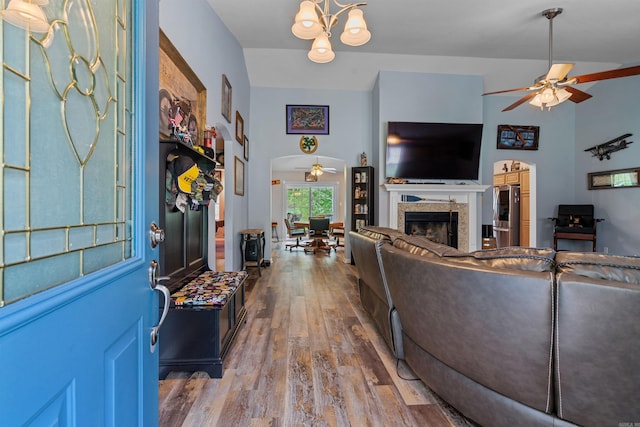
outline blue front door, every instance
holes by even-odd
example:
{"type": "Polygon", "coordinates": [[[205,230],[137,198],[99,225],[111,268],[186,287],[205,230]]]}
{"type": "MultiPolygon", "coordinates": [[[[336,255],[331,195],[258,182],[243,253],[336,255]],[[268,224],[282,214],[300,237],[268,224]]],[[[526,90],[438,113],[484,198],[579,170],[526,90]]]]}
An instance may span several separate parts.
{"type": "Polygon", "coordinates": [[[158,216],[158,179],[157,114],[157,78],[157,2],[110,0],[50,0],[47,5],[32,4],[43,11],[45,23],[25,24],[7,18],[0,23],[2,68],[0,122],[2,157],[0,225],[0,426],[154,426],[158,416],[158,357],[151,345],[151,332],[158,319],[158,296],[149,284],[149,266],[159,253],[149,245],[149,226],[158,216]]]}

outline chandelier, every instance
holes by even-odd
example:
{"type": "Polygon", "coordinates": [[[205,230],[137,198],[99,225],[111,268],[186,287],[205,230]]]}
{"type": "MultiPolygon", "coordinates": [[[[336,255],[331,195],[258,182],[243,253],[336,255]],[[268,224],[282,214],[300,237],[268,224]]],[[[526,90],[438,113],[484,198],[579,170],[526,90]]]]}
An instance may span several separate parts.
{"type": "Polygon", "coordinates": [[[319,63],[326,63],[332,61],[335,57],[330,41],[332,27],[337,23],[339,15],[348,11],[348,18],[343,32],[340,37],[342,43],[352,46],[359,46],[368,42],[372,35],[367,29],[362,10],[357,7],[368,5],[366,3],[342,4],[335,0],[332,2],[341,9],[335,14],[330,13],[330,0],[306,0],[301,2],[299,11],[295,17],[292,32],[297,38],[308,40],[315,39],[308,54],[310,60],[319,63]],[[324,3],[322,9],[318,4],[324,3]]]}

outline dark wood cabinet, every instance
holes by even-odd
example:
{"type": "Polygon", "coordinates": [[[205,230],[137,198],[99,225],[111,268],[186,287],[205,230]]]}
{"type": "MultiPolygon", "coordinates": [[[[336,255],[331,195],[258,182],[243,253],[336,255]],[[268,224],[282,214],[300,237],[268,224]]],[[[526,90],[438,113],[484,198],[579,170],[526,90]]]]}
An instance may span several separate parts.
{"type": "Polygon", "coordinates": [[[374,170],[373,166],[363,166],[361,167],[352,167],[352,174],[351,201],[351,210],[352,216],[351,229],[357,231],[360,227],[368,225],[374,225],[375,217],[375,190],[374,185],[375,181],[374,170]]]}
{"type": "MultiPolygon", "coordinates": [[[[205,371],[213,378],[221,378],[223,369],[223,361],[246,315],[244,281],[224,306],[171,306],[160,332],[159,349],[159,377],[163,380],[170,371],[205,371]]],[[[209,207],[201,206],[199,210],[191,210],[188,205],[183,212],[169,205],[166,200],[171,197],[165,186],[171,185],[171,177],[167,175],[167,159],[170,154],[177,154],[191,157],[201,170],[206,174],[216,168],[216,161],[197,150],[178,141],[160,141],[160,191],[159,198],[160,208],[159,227],[165,231],[165,241],[159,245],[159,257],[160,275],[171,277],[163,283],[172,294],[207,270],[208,236],[207,220],[209,207]]],[[[161,312],[165,301],[161,301],[160,307],[161,312]]]]}

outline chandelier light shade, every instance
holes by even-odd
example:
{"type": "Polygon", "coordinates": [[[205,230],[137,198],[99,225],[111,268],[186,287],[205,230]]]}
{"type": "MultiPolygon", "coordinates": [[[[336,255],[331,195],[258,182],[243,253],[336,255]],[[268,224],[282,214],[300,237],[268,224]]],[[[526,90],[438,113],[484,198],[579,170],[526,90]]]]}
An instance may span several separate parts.
{"type": "Polygon", "coordinates": [[[345,27],[340,39],[344,44],[352,46],[361,46],[370,40],[372,34],[368,31],[362,10],[357,7],[365,6],[367,3],[342,4],[335,0],[332,2],[341,9],[334,14],[330,12],[331,0],[305,0],[300,3],[299,11],[295,16],[292,32],[296,37],[306,40],[314,39],[311,49],[307,56],[311,60],[318,63],[326,63],[332,61],[335,57],[330,41],[331,29],[338,21],[338,16],[348,11],[348,16],[345,27]]]}
{"type": "Polygon", "coordinates": [[[335,58],[335,54],[332,49],[327,33],[324,33],[317,37],[316,37],[308,54],[308,58],[312,61],[318,63],[326,63],[331,61],[335,58]]]}
{"type": "Polygon", "coordinates": [[[301,39],[314,39],[322,33],[323,28],[319,21],[318,16],[315,10],[315,4],[311,1],[302,1],[300,5],[300,10],[296,15],[292,31],[295,36],[301,39]]]}
{"type": "Polygon", "coordinates": [[[15,26],[31,32],[40,33],[45,33],[49,31],[49,23],[42,7],[40,7],[48,4],[48,0],[11,0],[6,9],[0,12],[1,18],[7,22],[15,26]]]}
{"type": "Polygon", "coordinates": [[[344,44],[352,46],[359,46],[368,42],[371,37],[371,33],[367,30],[367,26],[363,16],[362,10],[358,9],[353,9],[349,11],[348,18],[344,31],[341,36],[340,39],[344,44]]]}

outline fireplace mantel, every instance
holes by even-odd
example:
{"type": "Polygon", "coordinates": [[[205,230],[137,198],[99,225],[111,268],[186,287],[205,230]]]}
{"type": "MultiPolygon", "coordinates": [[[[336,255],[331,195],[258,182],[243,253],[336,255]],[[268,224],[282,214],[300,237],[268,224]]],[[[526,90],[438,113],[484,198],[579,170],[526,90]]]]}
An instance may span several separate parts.
{"type": "Polygon", "coordinates": [[[465,205],[467,208],[468,226],[468,236],[467,247],[470,252],[479,249],[480,233],[480,229],[479,225],[481,216],[478,199],[490,186],[489,185],[467,184],[384,184],[385,189],[389,192],[389,225],[391,228],[398,229],[398,204],[403,203],[402,196],[414,196],[419,199],[415,203],[454,203],[458,205],[465,205]]]}

